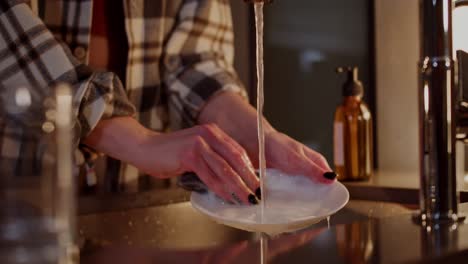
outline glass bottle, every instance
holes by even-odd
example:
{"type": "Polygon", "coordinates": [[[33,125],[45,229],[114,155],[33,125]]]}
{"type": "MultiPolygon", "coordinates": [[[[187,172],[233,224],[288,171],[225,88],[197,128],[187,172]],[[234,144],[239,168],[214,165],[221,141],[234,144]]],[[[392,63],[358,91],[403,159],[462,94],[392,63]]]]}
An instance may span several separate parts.
{"type": "Polygon", "coordinates": [[[338,68],[337,72],[341,73],[346,72],[348,77],[343,87],[343,102],[337,107],[334,118],[334,160],[335,170],[338,174],[338,180],[368,180],[371,176],[373,172],[373,143],[372,116],[367,106],[362,100],[363,92],[363,88],[362,84],[358,79],[358,67],[338,68]]]}

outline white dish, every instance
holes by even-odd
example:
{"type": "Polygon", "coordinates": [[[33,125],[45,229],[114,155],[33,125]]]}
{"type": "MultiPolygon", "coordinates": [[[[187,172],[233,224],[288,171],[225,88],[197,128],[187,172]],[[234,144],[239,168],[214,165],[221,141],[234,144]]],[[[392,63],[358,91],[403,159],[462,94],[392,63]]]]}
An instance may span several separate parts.
{"type": "Polygon", "coordinates": [[[219,223],[244,230],[255,232],[263,232],[269,234],[275,234],[295,231],[306,227],[318,222],[335,213],[346,205],[349,200],[349,192],[339,181],[329,185],[315,182],[303,176],[294,176],[286,175],[276,170],[268,169],[265,186],[267,198],[263,222],[261,219],[260,205],[250,206],[237,205],[226,203],[211,192],[203,193],[192,193],[191,198],[191,203],[194,208],[219,223]]]}

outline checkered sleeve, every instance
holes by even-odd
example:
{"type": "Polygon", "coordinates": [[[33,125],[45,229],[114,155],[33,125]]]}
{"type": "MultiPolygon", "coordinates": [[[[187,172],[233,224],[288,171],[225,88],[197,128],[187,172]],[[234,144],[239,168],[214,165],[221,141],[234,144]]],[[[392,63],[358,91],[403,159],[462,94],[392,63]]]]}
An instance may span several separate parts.
{"type": "Polygon", "coordinates": [[[215,95],[223,91],[231,91],[246,96],[246,92],[233,67],[234,48],[233,44],[234,39],[230,6],[228,0],[200,0],[196,1],[183,1],[173,30],[165,47],[165,80],[169,93],[169,108],[171,116],[171,121],[178,129],[196,124],[198,116],[206,103],[215,95]]]}
{"type": "Polygon", "coordinates": [[[26,1],[11,0],[9,1],[0,1],[0,86],[2,90],[20,87],[28,87],[32,92],[32,101],[40,104],[51,92],[51,87],[58,83],[67,83],[72,86],[74,95],[74,110],[79,130],[79,137],[84,139],[101,119],[117,116],[129,116],[135,114],[135,109],[128,101],[121,82],[113,73],[105,72],[94,72],[74,58],[68,47],[55,38],[45,25],[42,20],[33,14],[26,1]]]}

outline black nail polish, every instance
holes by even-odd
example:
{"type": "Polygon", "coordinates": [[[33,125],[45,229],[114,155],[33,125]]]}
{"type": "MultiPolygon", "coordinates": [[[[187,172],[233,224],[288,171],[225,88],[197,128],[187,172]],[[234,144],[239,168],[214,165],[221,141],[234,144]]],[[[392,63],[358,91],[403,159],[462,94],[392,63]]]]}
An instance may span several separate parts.
{"type": "Polygon", "coordinates": [[[255,192],[256,195],[259,200],[261,200],[261,189],[262,188],[258,187],[255,192]]]}
{"type": "Polygon", "coordinates": [[[331,180],[334,180],[337,176],[338,175],[334,172],[327,172],[323,174],[324,178],[331,180]]]}
{"type": "Polygon", "coordinates": [[[258,204],[258,200],[257,199],[253,194],[250,194],[248,197],[249,202],[254,205],[258,204]]]}
{"type": "Polygon", "coordinates": [[[260,173],[261,172],[257,171],[255,173],[258,178],[260,178],[260,173]]]}

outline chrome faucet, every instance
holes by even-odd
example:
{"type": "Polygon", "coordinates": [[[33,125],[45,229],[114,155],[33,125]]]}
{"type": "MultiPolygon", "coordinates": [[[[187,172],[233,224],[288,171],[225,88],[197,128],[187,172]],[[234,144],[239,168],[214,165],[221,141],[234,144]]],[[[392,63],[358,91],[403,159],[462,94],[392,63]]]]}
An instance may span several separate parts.
{"type": "Polygon", "coordinates": [[[462,112],[464,104],[458,94],[455,79],[456,64],[453,56],[452,33],[452,0],[420,0],[421,14],[421,51],[419,97],[420,171],[420,213],[416,218],[422,222],[427,223],[456,222],[465,218],[458,214],[458,196],[456,186],[456,171],[455,167],[457,128],[462,122],[462,112]]]}

